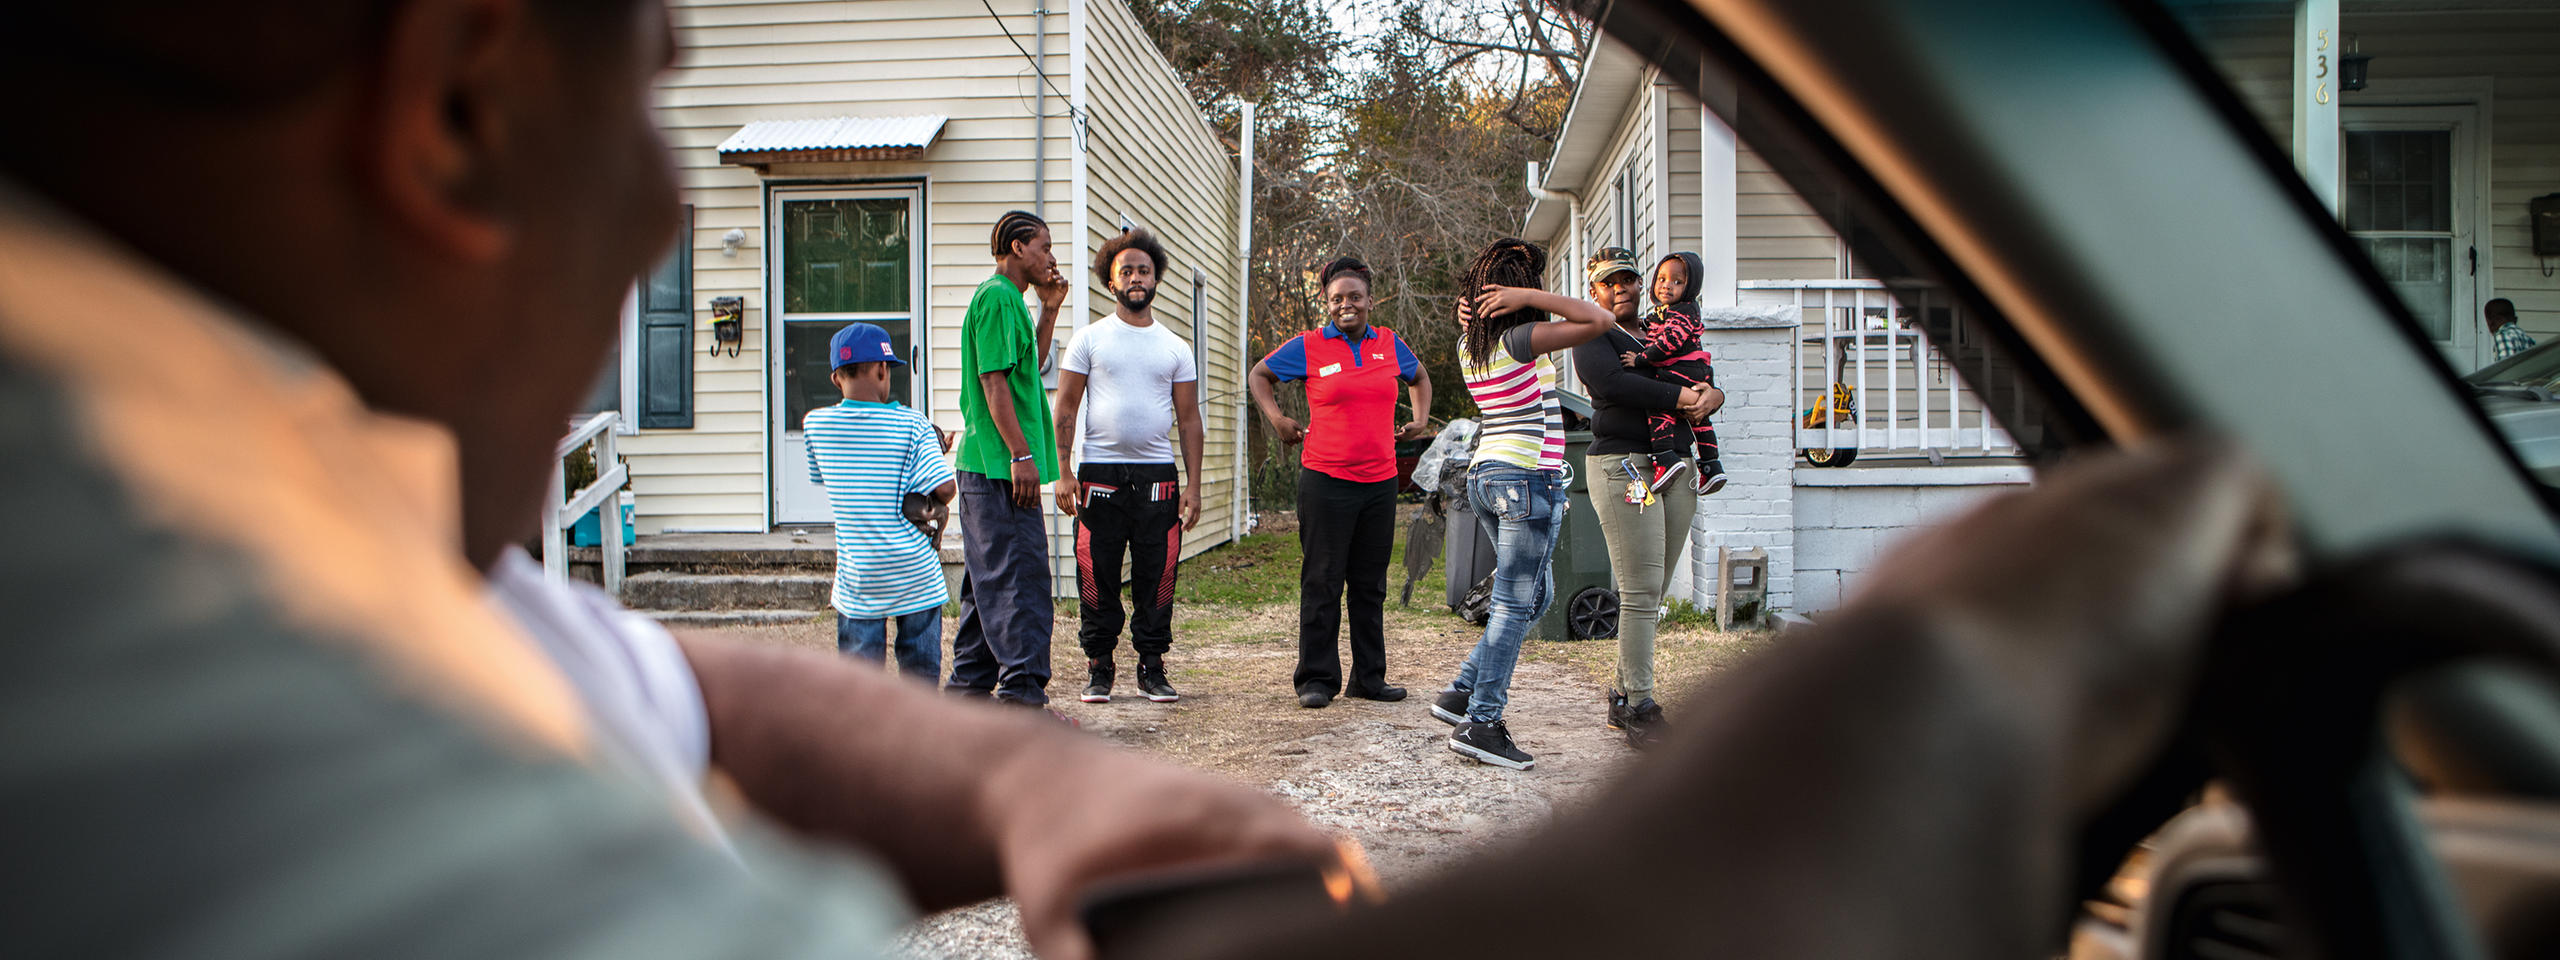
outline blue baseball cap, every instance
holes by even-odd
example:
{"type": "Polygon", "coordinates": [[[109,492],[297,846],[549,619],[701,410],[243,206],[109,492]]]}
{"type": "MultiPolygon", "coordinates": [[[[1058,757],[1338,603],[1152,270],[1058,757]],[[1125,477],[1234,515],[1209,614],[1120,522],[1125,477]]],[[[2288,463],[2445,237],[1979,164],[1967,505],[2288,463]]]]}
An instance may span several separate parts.
{"type": "Polygon", "coordinates": [[[846,326],[835,333],[830,341],[831,370],[862,362],[885,362],[904,366],[906,361],[897,354],[888,331],[874,324],[857,322],[846,326]]]}

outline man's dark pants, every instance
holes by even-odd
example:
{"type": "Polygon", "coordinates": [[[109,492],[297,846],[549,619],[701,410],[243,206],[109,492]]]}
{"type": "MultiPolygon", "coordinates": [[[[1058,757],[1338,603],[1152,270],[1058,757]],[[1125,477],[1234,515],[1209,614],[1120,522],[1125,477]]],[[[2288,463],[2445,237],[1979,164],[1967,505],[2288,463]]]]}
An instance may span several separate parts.
{"type": "Polygon", "coordinates": [[[1129,557],[1131,600],[1136,612],[1130,627],[1132,648],[1142,656],[1161,655],[1170,649],[1173,602],[1179,557],[1179,500],[1167,492],[1178,476],[1175,464],[1081,464],[1077,479],[1090,486],[1077,518],[1077,553],[1081,615],[1080,646],[1089,659],[1111,658],[1126,619],[1120,596],[1124,555],[1129,557]],[[1111,488],[1107,492],[1089,485],[1096,484],[1111,488]]]}
{"type": "Polygon", "coordinates": [[[1386,575],[1393,543],[1397,479],[1355,483],[1302,467],[1298,490],[1298,519],[1303,558],[1301,575],[1300,654],[1292,685],[1297,689],[1318,688],[1333,696],[1342,693],[1343,681],[1338,653],[1346,591],[1350,608],[1351,688],[1370,692],[1386,687],[1383,623],[1386,575]]]}
{"type": "Polygon", "coordinates": [[[950,688],[959,693],[992,691],[1000,698],[1036,705],[1046,704],[1053,616],[1046,532],[1041,507],[1021,508],[1012,502],[1012,483],[961,470],[957,475],[964,558],[961,619],[955,635],[950,688]]]}

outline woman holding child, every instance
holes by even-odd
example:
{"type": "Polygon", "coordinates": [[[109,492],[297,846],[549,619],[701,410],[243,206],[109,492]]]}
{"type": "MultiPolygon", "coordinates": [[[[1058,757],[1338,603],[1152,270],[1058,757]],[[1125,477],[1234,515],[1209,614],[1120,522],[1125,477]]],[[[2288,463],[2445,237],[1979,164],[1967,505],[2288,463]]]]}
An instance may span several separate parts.
{"type": "MultiPolygon", "coordinates": [[[[1624,731],[1631,745],[1648,746],[1660,735],[1665,718],[1654,696],[1654,646],[1668,575],[1687,538],[1701,495],[1695,483],[1640,484],[1627,478],[1625,464],[1633,457],[1651,458],[1661,452],[1656,443],[1667,439],[1673,456],[1702,454],[1675,434],[1667,435],[1655,429],[1666,414],[1699,424],[1723,404],[1724,393],[1709,382],[1688,384],[1666,370],[1641,363],[1647,329],[1638,309],[1646,283],[1630,250],[1609,246],[1594,253],[1585,266],[1590,297],[1616,320],[1606,334],[1574,348],[1575,369],[1593,403],[1592,440],[1584,464],[1620,599],[1618,676],[1607,705],[1607,724],[1624,731]]],[[[1665,258],[1690,269],[1688,261],[1665,258]]]]}
{"type": "Polygon", "coordinates": [[[1553,600],[1551,557],[1557,531],[1568,508],[1562,411],[1557,394],[1557,368],[1550,354],[1594,340],[1611,329],[1611,313],[1593,303],[1535,289],[1545,271],[1545,251],[1524,241],[1505,238],[1481,251],[1466,273],[1455,319],[1463,327],[1458,359],[1472,396],[1481,412],[1479,439],[1469,477],[1469,497],[1479,524],[1494,546],[1495,564],[1490,612],[1484,635],[1430,709],[1434,716],[1455,726],[1449,749],[1484,763],[1525,771],[1534,759],[1512,742],[1503,718],[1509,683],[1526,633],[1553,600]]]}

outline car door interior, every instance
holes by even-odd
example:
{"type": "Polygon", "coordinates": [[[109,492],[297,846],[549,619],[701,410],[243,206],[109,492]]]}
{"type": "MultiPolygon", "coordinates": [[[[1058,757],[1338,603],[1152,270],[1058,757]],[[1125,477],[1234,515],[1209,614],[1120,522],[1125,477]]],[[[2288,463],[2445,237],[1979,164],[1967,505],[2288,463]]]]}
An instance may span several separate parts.
{"type": "Polygon", "coordinates": [[[2165,13],[2140,0],[1587,0],[1574,5],[1718,114],[1825,218],[1887,287],[1922,286],[1961,303],[1996,332],[1977,348],[2003,352],[2045,410],[2048,459],[2074,447],[2196,431],[2230,436],[2267,463],[2287,492],[2315,581],[2287,597],[2236,616],[2224,631],[2188,737],[2083,836],[2083,888],[2116,912],[2120,937],[2074,956],[2474,957],[2559,955],[2560,858],[2560,585],[2546,559],[2560,554],[2547,491],[2534,484],[2339,225],[2165,13]],[[2215,923],[2255,937],[2214,939],[2215,923]],[[2190,869],[2214,857],[2229,870],[2190,869]]]}

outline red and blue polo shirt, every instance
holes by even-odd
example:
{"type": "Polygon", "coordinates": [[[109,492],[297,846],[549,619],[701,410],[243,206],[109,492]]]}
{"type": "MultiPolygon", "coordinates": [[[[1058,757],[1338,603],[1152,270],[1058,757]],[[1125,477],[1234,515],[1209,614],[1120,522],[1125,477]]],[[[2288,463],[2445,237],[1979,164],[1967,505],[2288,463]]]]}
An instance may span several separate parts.
{"type": "Polygon", "coordinates": [[[1262,362],[1281,382],[1304,381],[1310,410],[1303,446],[1302,466],[1342,480],[1361,483],[1390,480],[1398,476],[1394,442],[1398,386],[1418,379],[1422,370],[1417,356],[1389,330],[1370,325],[1357,345],[1331,324],[1295,337],[1270,353],[1262,362]]]}

